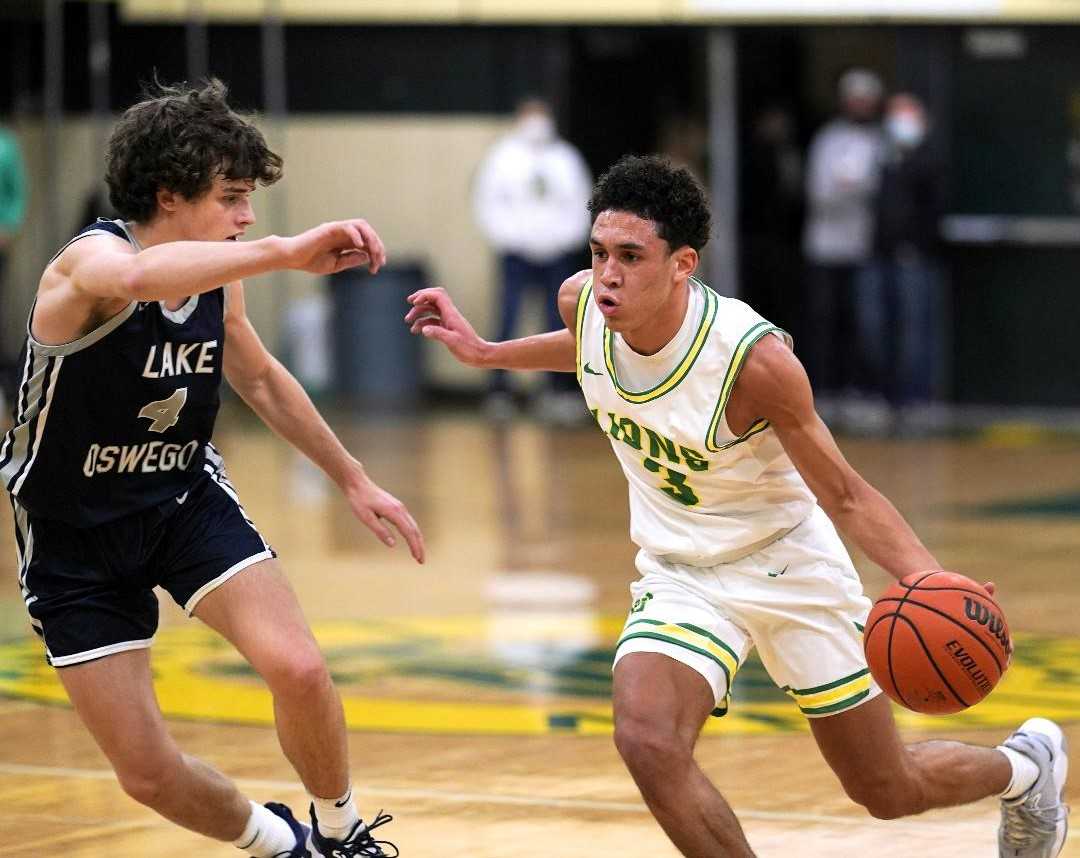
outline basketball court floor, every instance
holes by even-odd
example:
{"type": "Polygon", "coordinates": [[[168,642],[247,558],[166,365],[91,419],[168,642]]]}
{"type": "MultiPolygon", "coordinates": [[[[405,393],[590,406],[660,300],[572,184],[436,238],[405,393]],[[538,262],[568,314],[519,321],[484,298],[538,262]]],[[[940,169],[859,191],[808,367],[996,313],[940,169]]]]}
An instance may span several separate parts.
{"type": "MultiPolygon", "coordinates": [[[[611,742],[609,659],[628,607],[634,551],[628,540],[626,487],[604,436],[594,427],[557,429],[521,420],[501,429],[464,414],[397,422],[335,417],[334,425],[377,480],[407,503],[425,531],[429,560],[418,568],[401,546],[389,552],[358,524],[321,475],[237,407],[228,408],[217,439],[248,512],[279,553],[338,681],[346,706],[356,790],[365,817],[385,808],[397,818],[384,830],[408,858],[461,855],[477,858],[663,858],[677,854],[648,815],[611,742]]],[[[946,567],[994,582],[1018,646],[1011,670],[988,700],[960,716],[932,718],[898,713],[907,738],[938,736],[994,744],[1031,713],[1062,720],[1074,750],[1080,743],[1080,440],[1014,427],[962,439],[886,441],[844,440],[841,445],[858,469],[895,501],[946,567]]],[[[71,711],[28,626],[17,591],[11,523],[4,516],[0,538],[6,573],[0,592],[0,838],[5,856],[63,855],[67,858],[172,858],[239,854],[169,825],[127,798],[71,711]]],[[[761,858],[796,858],[858,854],[884,858],[989,858],[996,854],[997,801],[887,823],[875,821],[849,802],[820,758],[793,703],[775,689],[755,660],[736,679],[733,712],[709,726],[699,745],[699,758],[736,810],[761,858]]],[[[253,798],[305,806],[304,794],[276,746],[269,697],[239,658],[162,596],[163,621],[153,650],[159,700],[182,746],[234,776],[253,798]]],[[[885,589],[886,575],[856,554],[869,595],[885,589]]],[[[1072,804],[1079,801],[1080,755],[1073,751],[1072,804]]],[[[1080,835],[1072,834],[1062,855],[1080,858],[1080,835]]]]}

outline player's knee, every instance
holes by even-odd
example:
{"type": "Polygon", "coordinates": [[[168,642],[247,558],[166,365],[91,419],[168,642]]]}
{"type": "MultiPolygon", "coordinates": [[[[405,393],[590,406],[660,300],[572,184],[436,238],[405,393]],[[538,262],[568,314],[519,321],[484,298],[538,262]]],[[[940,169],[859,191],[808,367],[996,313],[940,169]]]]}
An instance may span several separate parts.
{"type": "Polygon", "coordinates": [[[658,773],[678,767],[690,759],[692,750],[672,725],[664,720],[632,715],[617,717],[614,736],[616,747],[629,769],[636,774],[658,773]]]}
{"type": "Polygon", "coordinates": [[[181,763],[179,757],[147,755],[126,765],[117,766],[116,773],[120,784],[125,793],[137,802],[152,808],[158,807],[163,801],[176,777],[176,769],[181,763]]]}
{"type": "Polygon", "coordinates": [[[313,645],[296,648],[286,653],[264,669],[263,674],[274,695],[308,695],[318,693],[330,684],[329,672],[324,659],[318,648],[313,645]]]}

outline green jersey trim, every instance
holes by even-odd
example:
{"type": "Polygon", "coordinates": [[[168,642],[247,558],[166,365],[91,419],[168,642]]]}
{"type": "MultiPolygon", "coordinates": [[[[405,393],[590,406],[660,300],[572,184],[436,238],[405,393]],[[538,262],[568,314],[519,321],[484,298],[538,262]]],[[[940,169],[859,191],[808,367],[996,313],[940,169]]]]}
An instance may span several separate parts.
{"type": "Polygon", "coordinates": [[[695,277],[692,281],[702,287],[705,299],[705,303],[695,336],[686,354],[673,371],[661,382],[648,390],[636,392],[627,390],[620,385],[614,361],[613,334],[605,325],[604,332],[604,355],[608,373],[618,394],[623,400],[635,404],[640,404],[658,399],[675,388],[688,374],[701,353],[718,310],[719,300],[715,292],[695,277]]]}
{"type": "Polygon", "coordinates": [[[576,309],[575,329],[576,351],[576,376],[579,384],[581,383],[583,370],[582,353],[583,330],[585,317],[592,290],[592,277],[590,276],[586,281],[579,294],[576,309]]]}
{"type": "Polygon", "coordinates": [[[723,381],[715,410],[705,439],[706,447],[710,452],[720,452],[746,440],[769,427],[768,421],[759,418],[741,436],[721,445],[716,438],[718,430],[738,377],[753,346],[766,335],[776,332],[782,335],[788,341],[791,337],[782,329],[763,320],[750,328],[742,337],[735,349],[723,381]]]}

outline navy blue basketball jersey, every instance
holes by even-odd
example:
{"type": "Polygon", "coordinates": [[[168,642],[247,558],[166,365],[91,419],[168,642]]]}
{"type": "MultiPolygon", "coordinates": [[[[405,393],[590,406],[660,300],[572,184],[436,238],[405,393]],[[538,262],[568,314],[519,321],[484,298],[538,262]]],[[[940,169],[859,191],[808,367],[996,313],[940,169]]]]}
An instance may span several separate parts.
{"type": "MultiPolygon", "coordinates": [[[[224,289],[218,289],[191,297],[177,310],[169,311],[163,302],[134,302],[78,340],[62,345],[46,345],[36,342],[28,326],[23,352],[24,368],[15,408],[15,422],[0,446],[0,478],[9,492],[31,515],[60,520],[78,527],[90,527],[143,510],[183,495],[202,472],[218,409],[224,342],[224,289]]],[[[110,233],[139,246],[123,222],[101,220],[80,232],[68,244],[93,234],[110,233]]]]}

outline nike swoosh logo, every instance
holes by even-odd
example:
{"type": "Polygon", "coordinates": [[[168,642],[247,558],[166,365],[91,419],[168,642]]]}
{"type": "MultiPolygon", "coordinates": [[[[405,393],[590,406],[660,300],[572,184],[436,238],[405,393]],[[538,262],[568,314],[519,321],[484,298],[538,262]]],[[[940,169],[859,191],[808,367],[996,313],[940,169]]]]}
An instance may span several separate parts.
{"type": "Polygon", "coordinates": [[[351,799],[351,789],[341,802],[335,801],[334,806],[338,808],[343,808],[348,804],[351,799]]]}
{"type": "Polygon", "coordinates": [[[777,577],[783,575],[786,571],[790,567],[786,566],[778,572],[771,572],[767,573],[769,577],[777,577]]]}
{"type": "Polygon", "coordinates": [[[189,492],[186,492],[181,495],[176,497],[176,502],[179,504],[183,504],[186,500],[188,496],[189,492]]]}
{"type": "Polygon", "coordinates": [[[588,362],[586,362],[583,368],[585,373],[599,376],[603,374],[597,371],[592,368],[588,362]]]}

